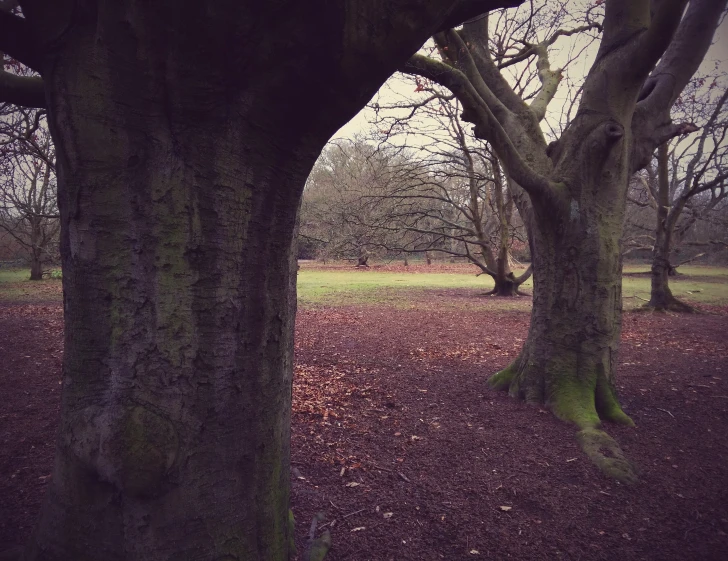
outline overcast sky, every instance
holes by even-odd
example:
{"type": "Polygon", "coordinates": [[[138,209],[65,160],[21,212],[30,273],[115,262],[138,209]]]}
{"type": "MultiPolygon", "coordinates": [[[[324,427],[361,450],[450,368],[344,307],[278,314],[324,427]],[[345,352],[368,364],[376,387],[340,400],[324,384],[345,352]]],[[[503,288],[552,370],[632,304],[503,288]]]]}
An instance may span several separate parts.
{"type": "MultiPolygon", "coordinates": [[[[716,38],[699,72],[711,71],[717,61],[728,83],[728,21],[724,20],[716,33],[716,38]]],[[[586,45],[588,38],[584,36],[561,37],[549,51],[552,68],[562,67],[568,59],[570,53],[580,49],[586,45]]],[[[404,82],[396,73],[381,89],[374,99],[383,104],[393,103],[398,99],[403,99],[414,95],[412,84],[404,82]]],[[[580,83],[590,68],[598,47],[598,41],[594,41],[585,48],[576,61],[571,62],[566,72],[573,83],[580,83]]],[[[370,129],[375,114],[371,109],[365,108],[336,133],[335,138],[350,138],[357,134],[366,134],[370,129]]],[[[562,113],[569,96],[569,87],[564,79],[555,97],[549,107],[549,113],[543,126],[548,127],[547,123],[555,124],[562,113]]]]}

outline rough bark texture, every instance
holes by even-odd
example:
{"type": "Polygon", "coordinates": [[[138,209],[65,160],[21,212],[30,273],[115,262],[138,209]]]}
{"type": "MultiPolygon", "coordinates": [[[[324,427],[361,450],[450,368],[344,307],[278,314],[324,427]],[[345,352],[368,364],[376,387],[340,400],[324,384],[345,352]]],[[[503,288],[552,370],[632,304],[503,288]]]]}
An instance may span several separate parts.
{"type": "Polygon", "coordinates": [[[360,109],[392,71],[442,25],[452,25],[505,2],[452,1],[315,3],[281,1],[261,3],[85,2],[26,0],[22,6],[26,19],[0,14],[0,49],[42,73],[49,124],[57,149],[65,319],[62,418],[52,483],[25,559],[49,561],[286,560],[292,556],[289,510],[289,437],[296,266],[291,248],[300,196],[308,172],[329,136],[360,109]]]}
{"type": "Polygon", "coordinates": [[[613,374],[621,327],[621,263],[619,250],[620,222],[624,212],[624,201],[610,195],[626,174],[626,141],[608,135],[610,123],[600,122],[574,139],[572,158],[585,173],[576,178],[579,184],[563,222],[544,212],[536,212],[532,231],[534,250],[534,303],[528,339],[517,361],[490,380],[491,386],[504,389],[531,402],[545,403],[561,418],[573,422],[582,429],[599,427],[599,417],[630,423],[617,404],[613,383],[613,374]]]}
{"type": "Polygon", "coordinates": [[[110,8],[96,37],[93,27],[82,27],[45,72],[49,94],[49,119],[58,148],[66,338],[61,429],[52,484],[27,560],[289,559],[288,490],[290,389],[292,366],[292,336],[295,300],[291,245],[300,189],[317,154],[316,146],[290,132],[280,114],[253,88],[227,98],[223,75],[200,75],[186,81],[177,78],[187,60],[177,59],[179,48],[165,61],[147,50],[158,40],[139,20],[122,25],[123,15],[110,8]],[[226,99],[224,104],[210,106],[208,99],[226,99]]]}

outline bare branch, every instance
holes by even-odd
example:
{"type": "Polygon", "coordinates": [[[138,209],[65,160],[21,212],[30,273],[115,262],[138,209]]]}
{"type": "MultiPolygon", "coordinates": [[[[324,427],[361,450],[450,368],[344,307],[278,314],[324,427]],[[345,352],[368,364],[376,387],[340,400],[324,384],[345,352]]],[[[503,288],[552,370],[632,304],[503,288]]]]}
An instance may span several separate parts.
{"type": "Polygon", "coordinates": [[[33,76],[19,76],[0,70],[0,103],[4,102],[23,107],[36,108],[44,108],[46,104],[44,87],[42,78],[33,76]]]}

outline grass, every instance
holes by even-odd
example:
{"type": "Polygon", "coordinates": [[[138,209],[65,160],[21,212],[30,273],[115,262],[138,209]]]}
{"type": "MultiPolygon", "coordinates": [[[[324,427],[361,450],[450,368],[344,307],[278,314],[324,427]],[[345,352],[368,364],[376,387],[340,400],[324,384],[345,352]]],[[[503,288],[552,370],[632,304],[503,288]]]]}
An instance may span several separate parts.
{"type": "MultiPolygon", "coordinates": [[[[299,301],[302,305],[381,304],[410,307],[424,291],[436,291],[442,289],[462,289],[472,291],[473,295],[490,290],[493,285],[491,278],[483,276],[477,277],[473,274],[445,272],[441,273],[402,273],[352,269],[336,270],[305,268],[299,271],[298,280],[299,301]]],[[[680,275],[670,279],[670,285],[675,296],[690,302],[714,305],[728,305],[728,267],[685,266],[680,268],[680,275]]],[[[645,300],[649,300],[650,290],[649,265],[629,265],[625,267],[626,275],[623,279],[624,309],[632,309],[642,306],[645,300]]],[[[469,306],[511,309],[530,309],[530,299],[524,298],[508,299],[484,298],[479,300],[465,300],[460,304],[469,306]]],[[[532,290],[532,280],[523,285],[526,291],[532,290]]],[[[459,305],[450,299],[448,305],[459,305]]]]}
{"type": "Polygon", "coordinates": [[[18,269],[0,268],[0,301],[25,302],[52,301],[62,301],[61,278],[55,278],[45,279],[41,281],[30,281],[30,269],[18,269]]]}
{"type": "MultiPolygon", "coordinates": [[[[350,268],[339,270],[304,268],[299,271],[297,284],[299,304],[303,306],[314,305],[373,304],[391,306],[399,308],[410,308],[418,304],[422,296],[444,290],[461,289],[472,293],[474,297],[490,290],[493,286],[492,279],[484,275],[476,277],[474,273],[430,272],[393,272],[350,268]]],[[[463,305],[492,308],[497,301],[497,307],[505,309],[529,309],[531,300],[527,297],[510,299],[482,298],[463,303],[463,305]]],[[[529,280],[523,286],[525,290],[530,292],[533,283],[529,280]]],[[[459,303],[447,299],[449,307],[459,303]]]]}
{"type": "MultiPolygon", "coordinates": [[[[423,272],[424,266],[413,268],[411,272],[380,271],[375,269],[362,270],[349,267],[320,269],[308,264],[298,272],[298,297],[300,306],[363,304],[410,308],[419,304],[423,297],[436,298],[439,291],[454,290],[462,291],[462,299],[444,298],[448,306],[475,308],[529,310],[530,298],[513,298],[477,297],[493,288],[492,280],[484,275],[477,277],[471,272],[423,272]]],[[[693,303],[713,305],[728,305],[728,267],[685,266],[680,268],[680,275],[669,280],[672,291],[679,298],[693,303]]],[[[0,269],[0,300],[15,301],[61,300],[60,279],[30,282],[28,269],[0,269]]],[[[625,276],[623,280],[624,309],[633,309],[642,305],[650,296],[649,264],[630,264],[625,266],[625,276]]],[[[532,289],[532,281],[528,280],[523,287],[529,293],[532,289]]]]}
{"type": "Polygon", "coordinates": [[[18,269],[0,268],[0,285],[7,283],[15,283],[29,280],[30,273],[30,269],[18,269]]]}

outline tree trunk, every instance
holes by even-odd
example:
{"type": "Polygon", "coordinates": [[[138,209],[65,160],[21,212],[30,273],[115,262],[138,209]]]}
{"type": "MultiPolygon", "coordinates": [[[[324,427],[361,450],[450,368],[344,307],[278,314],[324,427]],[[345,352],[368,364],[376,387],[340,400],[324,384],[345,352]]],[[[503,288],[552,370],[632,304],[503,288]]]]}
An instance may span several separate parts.
{"type": "MultiPolygon", "coordinates": [[[[499,222],[498,233],[498,248],[497,257],[494,257],[491,250],[483,251],[483,256],[489,267],[495,266],[495,275],[492,275],[495,285],[493,290],[487,294],[499,296],[511,297],[520,295],[519,286],[530,277],[530,272],[516,278],[510,267],[510,255],[509,246],[510,242],[509,227],[513,209],[508,206],[512,204],[513,199],[506,203],[504,197],[504,187],[501,175],[501,166],[497,159],[493,163],[494,193],[497,217],[499,222]]],[[[481,242],[486,241],[481,228],[479,235],[481,242]]]]}
{"type": "MultiPolygon", "coordinates": [[[[509,273],[505,275],[499,275],[493,278],[495,285],[493,289],[487,294],[491,295],[505,297],[513,297],[519,295],[518,288],[519,285],[516,281],[513,273],[509,273]]],[[[499,269],[498,273],[500,273],[499,269]]]]}
{"type": "Polygon", "coordinates": [[[671,311],[689,313],[695,312],[695,309],[679,300],[673,295],[669,286],[669,277],[676,274],[676,268],[670,264],[669,257],[671,250],[669,233],[659,226],[656,230],[657,235],[653,252],[651,271],[651,287],[650,300],[644,307],[658,311],[671,311]]]}
{"type": "MultiPolygon", "coordinates": [[[[658,148],[658,199],[655,233],[655,243],[653,251],[651,270],[651,289],[650,300],[644,307],[658,311],[694,312],[693,308],[674,297],[669,287],[669,276],[675,275],[676,269],[671,265],[669,260],[672,248],[672,239],[676,217],[670,213],[671,205],[669,183],[668,156],[668,146],[666,142],[658,148]]],[[[673,213],[677,210],[679,216],[679,209],[672,209],[673,213]]]]}
{"type": "Polygon", "coordinates": [[[569,197],[563,202],[563,212],[557,214],[540,211],[530,212],[534,275],[533,307],[528,337],[517,359],[505,369],[490,378],[489,385],[532,403],[544,404],[559,418],[578,425],[583,448],[606,473],[626,481],[634,481],[634,473],[615,442],[599,429],[603,420],[632,425],[632,421],[621,409],[616,395],[614,376],[621,331],[621,260],[620,239],[625,203],[621,198],[608,195],[627,179],[626,168],[619,165],[625,152],[615,147],[610,155],[610,143],[602,139],[598,125],[584,138],[571,139],[571,148],[579,155],[572,156],[581,170],[581,185],[570,186],[569,197]],[[609,449],[608,455],[599,451],[609,449]]]}
{"type": "MultiPolygon", "coordinates": [[[[295,260],[292,244],[296,212],[306,176],[330,131],[305,137],[294,129],[298,124],[268,93],[251,89],[234,97],[221,77],[181,72],[184,61],[155,74],[149,67],[161,62],[145,55],[132,63],[105,49],[92,25],[86,34],[77,35],[48,71],[49,121],[57,145],[65,321],[65,344],[61,424],[52,482],[25,559],[49,561],[117,561],[290,559],[292,532],[289,523],[289,436],[295,302],[295,260]],[[206,99],[226,99],[223,105],[208,107],[206,99]]],[[[151,38],[135,37],[135,49],[151,38]]]]}
{"type": "Polygon", "coordinates": [[[40,251],[33,249],[31,255],[31,266],[30,279],[31,281],[42,280],[43,269],[42,266],[42,260],[40,251]]]}

